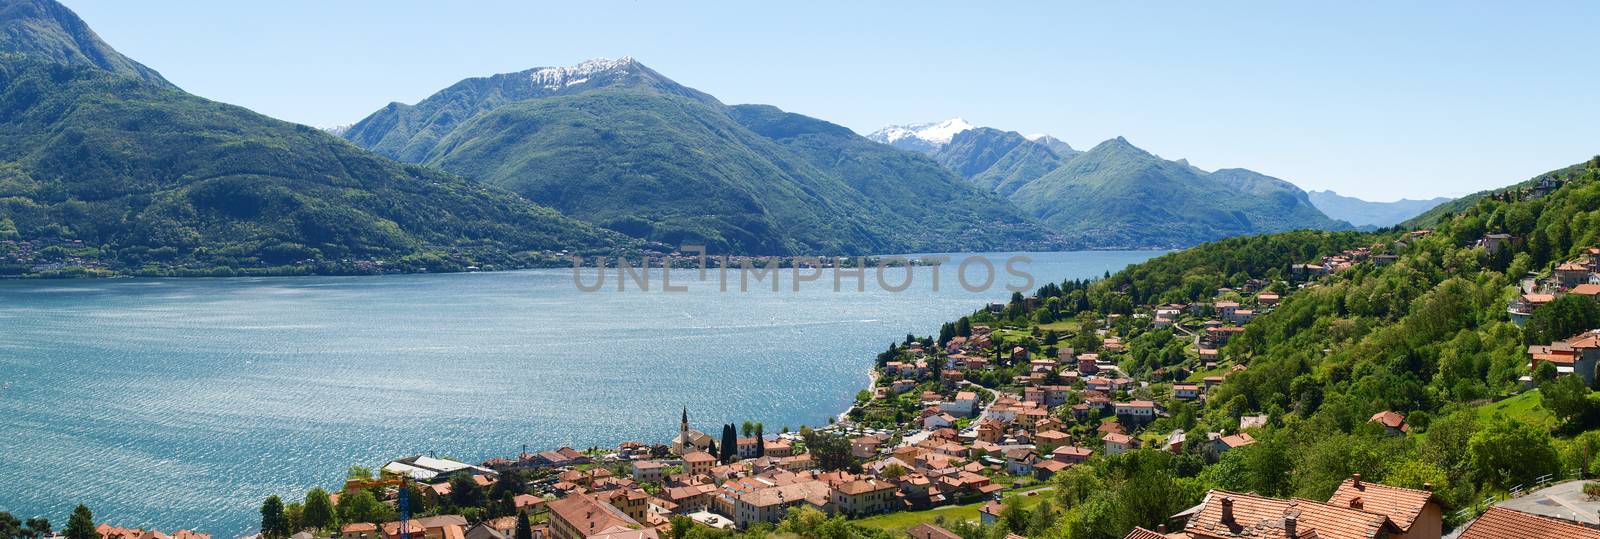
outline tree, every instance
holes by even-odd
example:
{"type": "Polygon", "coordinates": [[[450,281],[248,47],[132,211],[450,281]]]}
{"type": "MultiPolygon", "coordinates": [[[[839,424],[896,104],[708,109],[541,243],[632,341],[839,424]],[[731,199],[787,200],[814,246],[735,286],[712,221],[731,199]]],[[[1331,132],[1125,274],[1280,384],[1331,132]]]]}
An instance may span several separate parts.
{"type": "MultiPolygon", "coordinates": [[[[99,539],[99,535],[96,531],[92,512],[84,504],[78,504],[70,516],[63,534],[68,539],[99,539]]],[[[281,513],[281,502],[278,507],[281,513]]],[[[276,500],[275,496],[268,500],[276,500]]]]}
{"type": "Polygon", "coordinates": [[[457,473],[452,475],[449,481],[451,492],[450,496],[451,504],[458,508],[485,507],[488,501],[486,494],[470,474],[464,473],[457,473]]]}
{"type": "Polygon", "coordinates": [[[671,529],[668,534],[669,539],[686,539],[692,529],[694,529],[695,524],[693,520],[687,517],[679,515],[675,515],[670,518],[671,529]]]}
{"type": "Polygon", "coordinates": [[[1473,468],[1481,480],[1499,488],[1509,488],[1516,485],[1529,483],[1539,476],[1557,471],[1559,460],[1548,432],[1537,427],[1519,422],[1497,414],[1482,430],[1473,435],[1468,444],[1468,450],[1473,468]]]}
{"type": "Polygon", "coordinates": [[[0,539],[14,539],[24,536],[21,526],[22,523],[9,512],[0,511],[0,539]]]}
{"type": "Polygon", "coordinates": [[[741,432],[743,437],[750,437],[754,432],[754,422],[745,419],[741,426],[741,432]]]}
{"type": "Polygon", "coordinates": [[[720,452],[718,453],[719,461],[724,464],[732,463],[737,455],[737,431],[733,424],[725,424],[723,428],[720,447],[720,452]]]}
{"type": "Polygon", "coordinates": [[[1543,397],[1542,404],[1567,426],[1580,427],[1586,423],[1592,407],[1589,389],[1577,375],[1562,376],[1546,383],[1539,390],[1543,397]]]}
{"type": "Polygon", "coordinates": [[[28,538],[37,539],[52,535],[52,526],[48,518],[40,516],[29,518],[24,522],[26,527],[23,531],[28,538]]]}
{"type": "Polygon", "coordinates": [[[826,471],[834,471],[849,468],[853,463],[851,452],[851,445],[848,439],[841,435],[831,433],[811,430],[813,431],[803,431],[803,436],[807,450],[819,467],[826,471]]]}
{"type": "Polygon", "coordinates": [[[381,520],[385,515],[385,508],[369,490],[362,489],[342,495],[337,505],[340,521],[347,523],[375,523],[381,520]]]}
{"type": "MultiPolygon", "coordinates": [[[[288,537],[291,532],[290,525],[285,515],[284,505],[278,496],[274,495],[266,499],[260,509],[261,519],[260,529],[262,537],[266,539],[282,539],[288,537]]],[[[75,511],[74,518],[77,516],[75,511]]]]}
{"type": "Polygon", "coordinates": [[[366,481],[373,479],[373,471],[369,468],[358,465],[352,465],[347,470],[347,479],[366,481]]]}
{"type": "Polygon", "coordinates": [[[765,456],[764,426],[760,423],[757,423],[755,428],[756,446],[756,451],[755,455],[758,459],[765,456]]]}
{"type": "Polygon", "coordinates": [[[532,532],[529,517],[526,511],[519,511],[515,531],[513,539],[532,539],[532,532]]]}
{"type": "Polygon", "coordinates": [[[1561,339],[1565,339],[1587,330],[1600,327],[1600,305],[1587,297],[1574,294],[1567,294],[1547,303],[1535,310],[1525,326],[1526,344],[1545,344],[1561,339]]]}
{"type": "Polygon", "coordinates": [[[326,530],[331,529],[337,525],[337,516],[332,505],[329,495],[326,491],[320,488],[312,488],[305,496],[303,504],[301,525],[318,530],[326,530]]]}

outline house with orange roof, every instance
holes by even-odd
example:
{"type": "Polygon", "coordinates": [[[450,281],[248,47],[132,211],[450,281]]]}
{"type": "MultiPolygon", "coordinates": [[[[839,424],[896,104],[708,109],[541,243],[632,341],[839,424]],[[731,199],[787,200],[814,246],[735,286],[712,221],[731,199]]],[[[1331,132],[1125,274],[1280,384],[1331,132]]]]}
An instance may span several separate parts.
{"type": "Polygon", "coordinates": [[[1456,539],[1493,539],[1512,538],[1535,539],[1600,539],[1600,531],[1558,520],[1500,507],[1491,507],[1488,511],[1469,524],[1456,539]]]}
{"type": "Polygon", "coordinates": [[[698,475],[709,474],[712,468],[717,462],[717,458],[703,451],[693,451],[683,455],[684,471],[691,475],[698,475]]]}
{"type": "Polygon", "coordinates": [[[1212,490],[1198,506],[1173,517],[1182,521],[1182,536],[1191,539],[1231,539],[1243,537],[1294,539],[1368,539],[1393,537],[1401,531],[1384,515],[1302,499],[1278,499],[1251,494],[1212,490]]]}
{"type": "Polygon", "coordinates": [[[1107,455],[1117,455],[1128,451],[1137,447],[1137,441],[1126,434],[1111,432],[1103,436],[1104,449],[1107,455]]]}
{"type": "Polygon", "coordinates": [[[1383,426],[1390,435],[1400,435],[1409,432],[1409,426],[1405,421],[1404,416],[1396,412],[1386,410],[1375,414],[1369,420],[1369,422],[1377,423],[1383,426]]]}
{"type": "Polygon", "coordinates": [[[1362,481],[1360,473],[1356,473],[1344,481],[1330,497],[1327,503],[1334,506],[1351,508],[1384,515],[1401,531],[1393,539],[1435,539],[1441,537],[1444,508],[1441,500],[1429,490],[1414,490],[1362,481]]]}
{"type": "Polygon", "coordinates": [[[1588,267],[1582,264],[1574,262],[1567,262],[1556,267],[1553,273],[1553,277],[1562,288],[1569,289],[1588,282],[1590,271],[1588,267]]]}
{"type": "Polygon", "coordinates": [[[658,539],[659,535],[654,528],[645,526],[612,505],[589,495],[579,494],[570,496],[551,502],[550,530],[552,539],[658,539]]]}

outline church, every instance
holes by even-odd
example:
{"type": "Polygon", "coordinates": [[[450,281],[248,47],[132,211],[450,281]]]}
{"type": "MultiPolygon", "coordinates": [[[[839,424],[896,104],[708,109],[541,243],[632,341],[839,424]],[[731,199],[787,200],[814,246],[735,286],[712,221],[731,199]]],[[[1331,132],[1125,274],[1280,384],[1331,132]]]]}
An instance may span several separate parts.
{"type": "Polygon", "coordinates": [[[680,423],[680,432],[671,442],[670,451],[673,455],[680,456],[690,452],[707,450],[713,442],[713,438],[705,433],[689,428],[686,406],[683,411],[680,423]]]}

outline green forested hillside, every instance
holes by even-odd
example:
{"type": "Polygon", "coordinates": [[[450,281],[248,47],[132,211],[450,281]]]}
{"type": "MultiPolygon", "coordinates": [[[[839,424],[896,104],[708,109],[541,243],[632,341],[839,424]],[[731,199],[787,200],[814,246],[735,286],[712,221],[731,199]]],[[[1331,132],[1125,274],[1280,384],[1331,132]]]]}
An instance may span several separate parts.
{"type": "MultiPolygon", "coordinates": [[[[1447,506],[1446,524],[1458,524],[1483,508],[1477,504],[1548,475],[1600,474],[1600,398],[1579,377],[1529,371],[1526,346],[1570,336],[1600,324],[1600,307],[1582,296],[1567,296],[1538,309],[1525,328],[1510,322],[1506,306],[1518,293],[1517,279],[1530,272],[1547,277],[1555,265],[1584,257],[1600,240],[1600,159],[1573,167],[1564,187],[1540,198],[1519,187],[1493,192],[1445,216],[1429,233],[1294,232],[1225,240],[1162,256],[1093,282],[1069,281],[1038,290],[1038,309],[1026,309],[1019,296],[1002,312],[980,311],[948,327],[975,325],[1068,328],[1107,323],[1106,335],[1075,333],[1058,337],[1081,351],[1099,351],[1134,377],[1152,382],[1131,396],[1161,401],[1168,413],[1136,434],[1155,440],[1178,428],[1190,433],[1180,451],[1141,450],[1072,467],[1052,478],[1057,513],[1045,515],[1051,538],[1118,538],[1136,525],[1153,529],[1212,488],[1322,500],[1354,472],[1366,480],[1415,489],[1432,488],[1447,506]],[[1283,302],[1252,320],[1221,351],[1220,366],[1205,371],[1184,331],[1152,325],[1147,316],[1155,304],[1250,300],[1255,289],[1283,294],[1283,302]],[[1384,265],[1367,258],[1326,276],[1296,273],[1291,266],[1362,249],[1398,257],[1384,265]],[[1219,454],[1198,434],[1238,432],[1243,416],[1265,415],[1266,425],[1247,429],[1257,442],[1219,454]],[[1171,398],[1169,384],[1210,375],[1228,376],[1198,405],[1171,398]],[[1508,234],[1523,240],[1491,256],[1477,241],[1487,234],[1508,234]],[[1393,434],[1369,419],[1384,410],[1403,414],[1408,431],[1393,434]],[[1120,337],[1127,351],[1100,350],[1100,337],[1120,337]],[[1532,390],[1518,379],[1531,375],[1532,390]]],[[[1058,336],[1036,332],[1009,332],[1006,343],[1042,350],[1058,336]]],[[[1004,528],[974,532],[999,538],[1004,528]]],[[[1092,425],[1070,428],[1095,435],[1092,425]]]]}
{"type": "Polygon", "coordinates": [[[345,136],[355,142],[400,159],[430,165],[492,185],[508,188],[571,216],[636,237],[672,244],[703,243],[715,252],[753,254],[855,254],[922,251],[1052,248],[1041,229],[997,198],[986,196],[910,153],[876,146],[840,127],[762,107],[728,107],[705,95],[672,82],[632,60],[596,60],[568,68],[546,68],[461,82],[413,106],[394,105],[358,123],[345,136]],[[793,124],[817,130],[800,135],[781,132],[793,124]]]}
{"type": "Polygon", "coordinates": [[[388,161],[314,129],[271,119],[241,108],[202,99],[176,89],[92,67],[8,55],[0,66],[0,238],[49,244],[77,239],[72,256],[122,271],[156,272],[278,266],[309,260],[321,264],[341,264],[341,260],[386,260],[396,265],[438,269],[474,262],[513,264],[521,252],[589,246],[604,248],[623,244],[617,237],[565,218],[518,197],[443,174],[388,161]]]}
{"type": "Polygon", "coordinates": [[[71,10],[52,0],[2,0],[0,4],[0,51],[18,54],[57,63],[92,66],[121,75],[137,78],[156,85],[171,86],[159,73],[121,54],[104,42],[71,10]]]}
{"type": "MultiPolygon", "coordinates": [[[[1009,196],[1017,206],[1056,231],[1103,246],[1138,246],[1153,245],[1177,247],[1234,236],[1297,229],[1342,229],[1349,225],[1331,220],[1309,204],[1303,196],[1273,188],[1264,193],[1243,190],[1184,163],[1163,160],[1119,138],[1105,142],[1088,151],[1067,160],[1050,173],[1019,188],[1009,196]]],[[[1258,179],[1247,182],[1234,182],[1251,188],[1271,185],[1258,179]]]]}

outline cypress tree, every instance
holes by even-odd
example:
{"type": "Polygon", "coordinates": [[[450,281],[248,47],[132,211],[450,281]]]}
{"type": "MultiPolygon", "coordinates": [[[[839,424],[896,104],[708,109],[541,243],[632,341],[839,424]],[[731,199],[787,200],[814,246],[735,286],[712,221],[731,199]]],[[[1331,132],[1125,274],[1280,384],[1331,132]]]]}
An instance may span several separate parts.
{"type": "Polygon", "coordinates": [[[520,511],[517,521],[514,537],[514,539],[532,539],[531,525],[526,511],[520,511]]]}
{"type": "Polygon", "coordinates": [[[756,452],[755,456],[758,458],[765,456],[765,446],[763,428],[763,424],[757,423],[755,427],[755,432],[757,440],[756,443],[756,452]]]}
{"type": "Polygon", "coordinates": [[[732,424],[725,424],[723,430],[720,457],[719,459],[724,465],[732,462],[737,454],[737,428],[732,424]]]}

